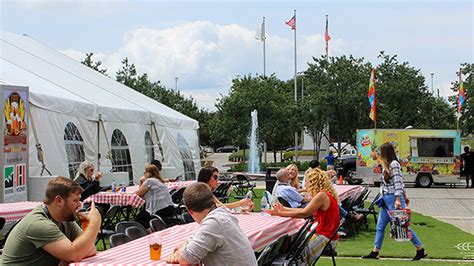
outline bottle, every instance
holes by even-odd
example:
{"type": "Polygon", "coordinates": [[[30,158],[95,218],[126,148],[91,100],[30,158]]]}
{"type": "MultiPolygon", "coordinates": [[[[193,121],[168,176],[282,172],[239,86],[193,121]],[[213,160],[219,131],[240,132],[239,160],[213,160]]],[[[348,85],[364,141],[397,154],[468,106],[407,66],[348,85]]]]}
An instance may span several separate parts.
{"type": "Polygon", "coordinates": [[[116,192],[116,183],[114,179],[111,186],[111,191],[114,192],[116,192]]]}
{"type": "Polygon", "coordinates": [[[245,196],[245,198],[247,198],[251,200],[252,200],[252,191],[248,191],[245,196]]]}
{"type": "Polygon", "coordinates": [[[269,201],[268,197],[268,193],[269,192],[265,191],[262,197],[260,204],[260,208],[262,211],[265,210],[270,209],[269,201]]]}

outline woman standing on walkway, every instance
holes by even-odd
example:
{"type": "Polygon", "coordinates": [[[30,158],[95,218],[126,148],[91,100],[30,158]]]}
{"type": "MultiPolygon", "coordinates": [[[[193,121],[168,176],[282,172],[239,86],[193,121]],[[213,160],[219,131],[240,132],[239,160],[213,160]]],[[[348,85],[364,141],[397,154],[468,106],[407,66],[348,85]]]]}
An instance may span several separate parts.
{"type": "MultiPolygon", "coordinates": [[[[380,146],[378,158],[383,167],[383,174],[381,180],[381,188],[382,196],[377,200],[376,204],[381,208],[379,217],[377,223],[376,228],[375,245],[372,251],[367,256],[363,256],[363,258],[370,259],[377,259],[383,243],[385,229],[390,220],[390,218],[387,211],[389,210],[405,208],[406,202],[408,202],[404,188],[401,167],[397,159],[394,148],[390,143],[386,143],[380,146]]],[[[419,260],[427,256],[423,247],[423,245],[413,230],[409,227],[412,234],[411,242],[412,242],[416,249],[416,254],[413,260],[419,260]]]]}

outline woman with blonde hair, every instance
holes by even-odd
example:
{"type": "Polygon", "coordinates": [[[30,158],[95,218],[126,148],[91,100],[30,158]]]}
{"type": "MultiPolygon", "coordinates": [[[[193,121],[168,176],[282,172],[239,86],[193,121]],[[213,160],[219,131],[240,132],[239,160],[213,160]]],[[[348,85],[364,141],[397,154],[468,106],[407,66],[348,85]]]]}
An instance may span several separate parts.
{"type": "Polygon", "coordinates": [[[145,228],[149,228],[149,221],[153,218],[151,215],[155,214],[165,219],[174,215],[175,212],[172,200],[167,187],[164,182],[157,167],[154,165],[150,164],[146,166],[144,176],[140,179],[143,180],[135,194],[141,197],[145,200],[145,208],[142,208],[140,212],[137,216],[136,221],[142,224],[145,228]]]}
{"type": "MultiPolygon", "coordinates": [[[[272,215],[276,215],[285,217],[304,218],[308,217],[312,215],[318,223],[316,229],[316,233],[312,238],[305,249],[306,262],[310,264],[319,256],[322,250],[325,245],[338,229],[340,222],[340,215],[337,192],[335,190],[325,172],[316,168],[307,171],[306,189],[312,196],[311,201],[307,204],[305,208],[290,208],[284,207],[279,203],[274,204],[272,210],[266,210],[266,212],[272,215]]],[[[338,238],[337,234],[331,243],[331,245],[334,249],[338,238]]]]}
{"type": "MultiPolygon", "coordinates": [[[[368,259],[377,259],[383,243],[385,229],[390,220],[388,210],[391,210],[404,208],[409,199],[406,196],[400,163],[399,163],[393,146],[389,143],[385,143],[380,146],[379,152],[377,157],[383,167],[383,173],[381,177],[381,189],[382,195],[376,202],[381,209],[376,226],[375,244],[373,250],[367,255],[362,257],[368,259]]],[[[423,247],[423,245],[413,230],[409,226],[412,236],[411,241],[416,249],[416,254],[413,260],[419,260],[427,256],[423,247]]]]}
{"type": "Polygon", "coordinates": [[[286,168],[290,173],[290,178],[291,180],[290,185],[298,190],[302,189],[298,179],[298,173],[299,173],[297,165],[293,163],[294,164],[289,164],[286,168]]]}

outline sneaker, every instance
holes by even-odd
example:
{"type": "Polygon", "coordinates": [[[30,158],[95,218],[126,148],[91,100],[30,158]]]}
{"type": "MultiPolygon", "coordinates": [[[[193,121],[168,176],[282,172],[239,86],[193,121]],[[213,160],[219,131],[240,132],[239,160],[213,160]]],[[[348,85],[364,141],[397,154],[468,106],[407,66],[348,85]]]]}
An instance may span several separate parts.
{"type": "Polygon", "coordinates": [[[421,259],[426,257],[428,255],[424,252],[426,251],[422,248],[422,249],[416,251],[416,254],[414,258],[412,259],[415,260],[421,260],[421,259]]]}
{"type": "Polygon", "coordinates": [[[371,251],[368,255],[364,256],[361,257],[364,259],[378,259],[379,252],[377,252],[371,251]]]}

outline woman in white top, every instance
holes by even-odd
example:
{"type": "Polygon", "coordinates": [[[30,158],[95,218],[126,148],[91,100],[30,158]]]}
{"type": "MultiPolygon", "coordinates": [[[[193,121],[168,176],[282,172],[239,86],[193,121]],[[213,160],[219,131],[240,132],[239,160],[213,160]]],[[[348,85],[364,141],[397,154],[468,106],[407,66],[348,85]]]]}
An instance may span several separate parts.
{"type": "Polygon", "coordinates": [[[173,216],[175,211],[172,200],[167,187],[164,183],[162,178],[157,167],[151,164],[146,167],[144,177],[144,182],[140,184],[139,188],[135,193],[141,197],[145,199],[145,208],[142,208],[140,212],[137,216],[136,221],[140,222],[145,228],[149,228],[149,221],[154,218],[150,215],[154,214],[158,215],[163,218],[173,216]]]}

